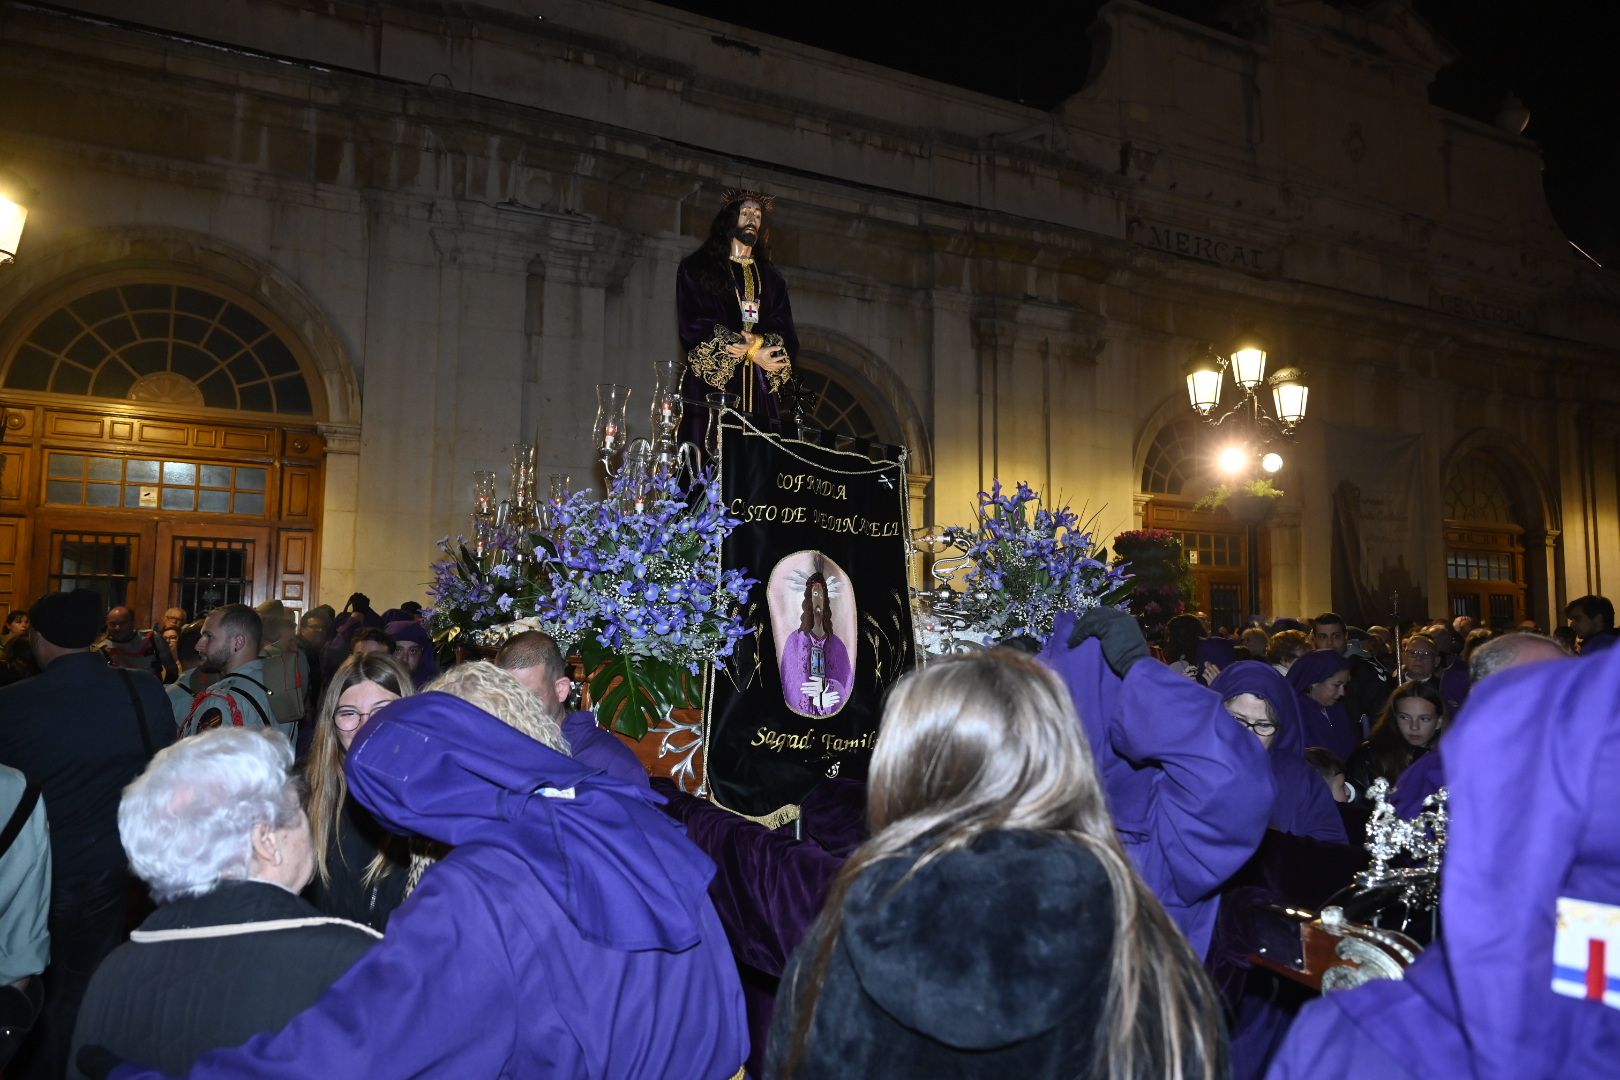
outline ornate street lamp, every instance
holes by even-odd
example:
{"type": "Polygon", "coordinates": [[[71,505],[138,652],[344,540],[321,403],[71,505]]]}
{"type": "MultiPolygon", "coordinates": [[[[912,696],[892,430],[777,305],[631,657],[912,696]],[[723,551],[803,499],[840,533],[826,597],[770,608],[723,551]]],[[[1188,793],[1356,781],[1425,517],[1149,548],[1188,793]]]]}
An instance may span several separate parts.
{"type": "Polygon", "coordinates": [[[28,206],[34,201],[35,195],[22,181],[4,169],[0,169],[0,264],[13,262],[18,247],[26,219],[28,206]]]}
{"type": "MultiPolygon", "coordinates": [[[[1283,366],[1266,377],[1267,353],[1262,343],[1251,337],[1238,341],[1228,357],[1218,355],[1211,346],[1204,346],[1187,367],[1186,378],[1189,397],[1195,412],[1212,426],[1219,426],[1234,417],[1239,417],[1237,426],[1243,429],[1241,441],[1222,450],[1216,463],[1220,471],[1234,480],[1254,475],[1255,464],[1269,478],[1284,467],[1284,457],[1271,445],[1275,440],[1288,439],[1305,417],[1309,391],[1303,370],[1283,366]],[[1225,374],[1229,369],[1239,394],[1237,401],[1223,413],[1219,411],[1225,374]],[[1261,395],[1270,387],[1270,409],[1261,395]]],[[[1261,600],[1258,561],[1260,516],[1239,514],[1228,500],[1228,509],[1246,528],[1247,538],[1250,615],[1258,614],[1261,600]]],[[[1268,503],[1256,494],[1248,499],[1255,506],[1268,503]]]]}
{"type": "Polygon", "coordinates": [[[1272,436],[1289,437],[1305,417],[1308,394],[1304,372],[1294,367],[1279,368],[1268,380],[1265,374],[1267,352],[1256,340],[1246,338],[1225,358],[1206,345],[1187,367],[1186,380],[1190,401],[1196,412],[1214,427],[1234,416],[1241,416],[1260,442],[1269,442],[1272,436]],[[1239,400],[1227,411],[1218,414],[1225,374],[1229,369],[1239,392],[1239,400]],[[1268,385],[1271,391],[1271,409],[1261,399],[1260,390],[1268,385]]]}

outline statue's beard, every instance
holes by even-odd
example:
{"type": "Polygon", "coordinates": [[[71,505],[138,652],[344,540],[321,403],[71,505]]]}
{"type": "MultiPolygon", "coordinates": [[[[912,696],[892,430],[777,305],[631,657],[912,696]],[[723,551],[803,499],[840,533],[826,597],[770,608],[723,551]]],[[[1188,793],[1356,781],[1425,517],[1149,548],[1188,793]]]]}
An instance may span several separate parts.
{"type": "Polygon", "coordinates": [[[754,246],[758,238],[758,230],[752,226],[734,226],[730,231],[730,238],[737,240],[750,248],[754,246]]]}

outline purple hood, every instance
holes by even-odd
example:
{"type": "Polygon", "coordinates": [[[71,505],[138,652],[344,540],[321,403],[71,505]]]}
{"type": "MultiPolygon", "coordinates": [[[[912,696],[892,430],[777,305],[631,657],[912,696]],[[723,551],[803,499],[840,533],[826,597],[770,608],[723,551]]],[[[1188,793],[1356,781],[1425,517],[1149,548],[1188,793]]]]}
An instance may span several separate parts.
{"type": "Polygon", "coordinates": [[[648,789],[617,780],[535,741],[466,701],[436,691],[402,699],[361,728],[345,760],[345,772],[353,795],[387,827],[462,848],[477,845],[503,851],[526,866],[587,941],[622,951],[685,950],[701,940],[700,914],[715,867],[657,807],[665,800],[648,789]]]}

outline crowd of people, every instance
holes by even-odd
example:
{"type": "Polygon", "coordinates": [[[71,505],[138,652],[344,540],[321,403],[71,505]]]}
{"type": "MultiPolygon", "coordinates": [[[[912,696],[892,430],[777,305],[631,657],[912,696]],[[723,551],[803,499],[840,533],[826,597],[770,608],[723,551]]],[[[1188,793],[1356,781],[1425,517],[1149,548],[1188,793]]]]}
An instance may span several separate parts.
{"type": "Polygon", "coordinates": [[[1620,993],[1589,1002],[1553,993],[1549,976],[1559,897],[1620,902],[1620,826],[1599,810],[1605,766],[1620,765],[1620,652],[1595,660],[1620,637],[1609,600],[1587,596],[1568,604],[1566,636],[1448,624],[1356,628],[1332,613],[1214,636],[1198,616],[1179,616],[1154,646],[1128,614],[1108,608],[1063,615],[1038,651],[1016,643],[927,664],[890,690],[867,778],[831,780],[806,794],[798,823],[772,831],[649,776],[628,746],[579,710],[558,644],[538,631],[516,635],[490,660],[441,661],[413,603],[378,615],[364,595],[296,617],[280,603],[216,606],[198,621],[173,608],[151,630],[89,590],[50,594],[6,621],[0,722],[0,1069],[22,1077],[403,1075],[710,1078],[984,1075],[1151,1077],[1596,1076],[1620,1054],[1620,993]],[[1408,817],[1444,786],[1456,818],[1442,896],[1446,930],[1413,964],[1406,984],[1320,999],[1252,963],[1253,913],[1278,904],[1318,908],[1352,879],[1376,780],[1408,817]],[[1561,1037],[1545,1041],[1474,986],[1487,956],[1518,1005],[1561,1037]],[[1535,843],[1534,871],[1518,880],[1504,844],[1535,843]],[[1498,917],[1518,935],[1504,947],[1487,925],[1498,917]]]}

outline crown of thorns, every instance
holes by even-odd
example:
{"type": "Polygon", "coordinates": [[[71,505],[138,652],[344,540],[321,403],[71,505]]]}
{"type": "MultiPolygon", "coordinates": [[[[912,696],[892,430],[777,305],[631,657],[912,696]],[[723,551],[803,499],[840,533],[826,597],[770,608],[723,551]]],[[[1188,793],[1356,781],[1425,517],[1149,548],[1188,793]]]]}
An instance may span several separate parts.
{"type": "Polygon", "coordinates": [[[729,188],[723,192],[723,206],[727,206],[747,200],[751,200],[757,202],[763,210],[770,211],[775,196],[761,192],[747,189],[729,188]]]}

